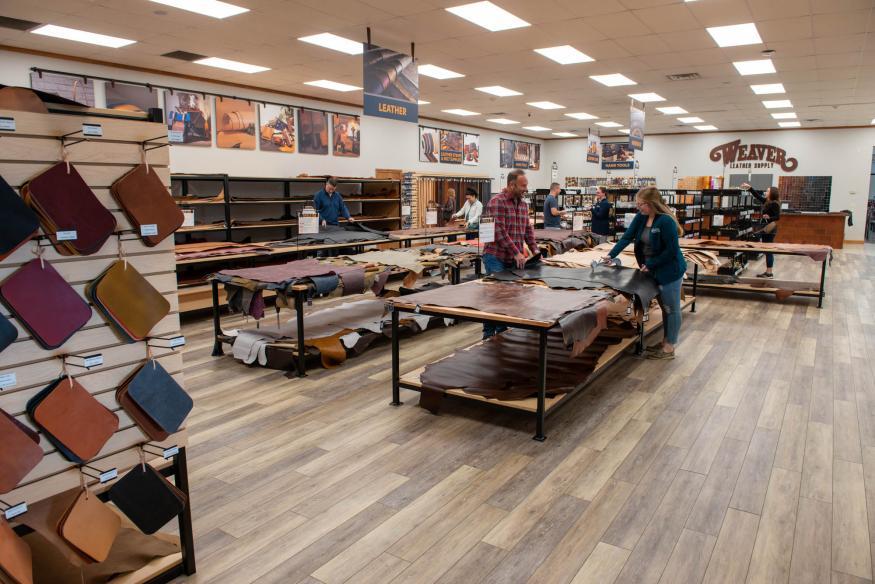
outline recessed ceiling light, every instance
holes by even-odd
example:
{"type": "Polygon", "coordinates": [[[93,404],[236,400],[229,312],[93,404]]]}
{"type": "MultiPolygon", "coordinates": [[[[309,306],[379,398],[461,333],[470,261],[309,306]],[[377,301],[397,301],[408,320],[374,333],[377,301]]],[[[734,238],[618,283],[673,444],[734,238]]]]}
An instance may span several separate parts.
{"type": "Polygon", "coordinates": [[[771,84],[753,85],[750,86],[754,93],[759,95],[770,94],[781,94],[786,93],[784,86],[780,82],[775,84],[771,84]]]}
{"type": "Polygon", "coordinates": [[[518,124],[520,122],[504,118],[494,118],[492,119],[487,119],[488,122],[490,122],[502,125],[511,125],[518,124]]]}
{"type": "MultiPolygon", "coordinates": [[[[789,122],[779,122],[779,127],[784,128],[794,128],[801,127],[801,123],[798,121],[793,121],[789,122]]],[[[875,120],[872,121],[875,122],[875,120]]]]}
{"type": "Polygon", "coordinates": [[[604,122],[596,122],[596,125],[603,126],[601,127],[611,128],[622,127],[622,124],[611,121],[606,121],[604,122]]]}
{"type": "Polygon", "coordinates": [[[238,6],[217,0],[151,0],[154,2],[220,19],[244,13],[249,11],[249,9],[238,6]]]}
{"type": "Polygon", "coordinates": [[[364,48],[361,42],[355,41],[330,33],[319,33],[321,34],[312,35],[298,38],[298,40],[351,55],[358,55],[363,53],[364,48]]]}
{"type": "Polygon", "coordinates": [[[701,123],[705,121],[699,117],[681,117],[676,119],[684,124],[688,124],[701,123]]]}
{"type": "Polygon", "coordinates": [[[536,49],[534,51],[554,61],[563,65],[590,62],[594,61],[594,59],[575,48],[569,45],[563,45],[559,46],[536,49]]]}
{"type": "Polygon", "coordinates": [[[226,69],[249,74],[262,72],[270,70],[270,68],[240,62],[216,57],[211,57],[194,61],[194,63],[213,67],[226,69]]]}
{"type": "Polygon", "coordinates": [[[625,128],[622,128],[618,130],[619,133],[626,134],[630,134],[630,130],[625,128]]]}
{"type": "Polygon", "coordinates": [[[418,105],[427,105],[431,103],[431,102],[423,100],[418,100],[418,105]]]}
{"type": "Polygon", "coordinates": [[[676,106],[669,107],[659,107],[655,109],[666,115],[673,115],[684,114],[689,113],[684,108],[676,106]]]}
{"type": "MultiPolygon", "coordinates": [[[[524,129],[537,132],[549,131],[552,129],[545,127],[535,125],[537,126],[524,126],[523,129],[524,129]]],[[[875,123],[875,120],[873,120],[873,123],[875,123]]]]}
{"type": "Polygon", "coordinates": [[[623,75],[618,73],[613,74],[589,76],[591,79],[606,86],[611,87],[629,85],[636,85],[637,83],[623,75]]]}
{"type": "Polygon", "coordinates": [[[553,132],[553,135],[560,137],[568,138],[573,137],[577,137],[577,134],[575,134],[571,132],[553,132]]]}
{"type": "Polygon", "coordinates": [[[427,64],[418,66],[418,74],[423,75],[437,79],[442,79],[459,78],[464,77],[464,75],[444,68],[429,64],[427,64]]]}
{"type": "Polygon", "coordinates": [[[789,108],[793,107],[791,100],[765,100],[761,102],[768,109],[789,108]]]}
{"type": "Polygon", "coordinates": [[[665,98],[653,92],[648,93],[628,94],[631,98],[635,100],[643,103],[654,102],[658,102],[665,101],[665,98]]]}
{"type": "Polygon", "coordinates": [[[581,120],[585,120],[598,119],[598,117],[584,112],[579,112],[575,113],[567,113],[563,115],[574,119],[581,120]]]}
{"type": "Polygon", "coordinates": [[[445,113],[461,116],[473,116],[480,115],[479,113],[463,109],[455,108],[456,109],[451,109],[441,110],[445,113]]]}
{"type": "Polygon", "coordinates": [[[136,43],[136,41],[59,26],[47,24],[30,31],[35,34],[79,42],[114,48],[118,48],[136,43]]]}
{"type": "Polygon", "coordinates": [[[493,32],[530,26],[531,24],[519,18],[489,1],[482,1],[453,7],[446,8],[446,10],[477,25],[493,32]]]}
{"type": "Polygon", "coordinates": [[[763,43],[754,23],[743,24],[717,27],[708,27],[706,30],[720,47],[727,47],[758,44],[763,43]]]}
{"type": "Polygon", "coordinates": [[[778,113],[772,113],[771,116],[775,119],[797,119],[797,114],[794,112],[780,112],[778,113]]]}
{"type": "Polygon", "coordinates": [[[698,125],[694,126],[697,130],[704,131],[715,131],[719,129],[715,126],[711,125],[698,125]]]}
{"type": "Polygon", "coordinates": [[[527,102],[527,105],[541,109],[549,110],[556,109],[563,109],[566,107],[549,101],[539,101],[537,102],[527,102]]]}
{"type": "Polygon", "coordinates": [[[764,59],[760,60],[740,61],[732,62],[738,72],[743,76],[776,73],[776,70],[771,59],[764,59]]]}
{"type": "Polygon", "coordinates": [[[327,80],[317,80],[304,83],[307,85],[342,92],[346,92],[360,90],[361,88],[356,86],[327,80]]]}
{"type": "Polygon", "coordinates": [[[522,93],[502,86],[489,86],[485,87],[480,87],[474,88],[478,91],[501,97],[513,96],[517,96],[522,95],[522,93]]]}

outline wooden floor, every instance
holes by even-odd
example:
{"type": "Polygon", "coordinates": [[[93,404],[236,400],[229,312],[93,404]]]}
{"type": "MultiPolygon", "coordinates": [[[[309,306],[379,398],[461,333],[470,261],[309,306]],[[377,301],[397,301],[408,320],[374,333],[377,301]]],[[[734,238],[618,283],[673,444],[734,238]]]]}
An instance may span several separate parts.
{"type": "MultiPolygon", "coordinates": [[[[771,296],[709,295],[700,297],[697,314],[685,313],[681,344],[675,361],[655,362],[626,357],[548,422],[546,443],[534,442],[530,417],[455,400],[437,417],[417,407],[417,393],[404,392],[404,407],[390,408],[390,355],[387,342],[331,371],[315,370],[307,379],[288,379],[280,372],[243,366],[229,357],[211,358],[208,321],[187,324],[186,383],[197,404],[189,421],[193,511],[196,534],[198,573],[190,582],[267,583],[588,583],[871,582],[875,516],[875,247],[857,245],[838,252],[828,275],[829,292],[823,311],[810,298],[776,302],[771,296]]],[[[478,337],[478,326],[468,324],[401,341],[405,372],[478,337]]],[[[813,261],[778,256],[778,276],[815,279],[820,273],[813,261]]]]}

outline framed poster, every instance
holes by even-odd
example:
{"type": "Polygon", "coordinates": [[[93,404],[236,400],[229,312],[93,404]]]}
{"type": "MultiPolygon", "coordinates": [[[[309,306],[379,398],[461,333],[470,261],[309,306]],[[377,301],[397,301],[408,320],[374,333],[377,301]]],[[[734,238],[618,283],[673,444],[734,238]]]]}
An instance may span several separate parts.
{"type": "Polygon", "coordinates": [[[500,168],[513,168],[514,150],[514,141],[508,139],[500,138],[500,168]]]}
{"type": "Polygon", "coordinates": [[[463,136],[462,132],[445,130],[440,130],[440,163],[462,164],[463,160],[463,136]]]}
{"type": "Polygon", "coordinates": [[[212,145],[211,108],[208,98],[201,93],[179,92],[173,92],[166,90],[164,95],[165,103],[165,115],[167,122],[169,143],[189,146],[208,147],[212,145]]]}
{"type": "Polygon", "coordinates": [[[260,106],[260,147],[261,151],[292,153],[296,152],[295,131],[295,108],[288,106],[266,104],[260,106]]]}
{"type": "Polygon", "coordinates": [[[595,134],[589,133],[587,143],[586,162],[598,164],[600,160],[601,140],[599,135],[595,134]]]}
{"type": "Polygon", "coordinates": [[[333,152],[335,156],[352,157],[360,157],[360,116],[339,114],[333,114],[333,152]]]}
{"type": "Polygon", "coordinates": [[[430,162],[434,163],[438,162],[438,156],[440,145],[440,135],[438,129],[420,126],[419,155],[420,162],[430,162]]]}
{"type": "Polygon", "coordinates": [[[366,45],[363,57],[363,82],[364,86],[363,107],[364,115],[373,116],[416,123],[418,119],[418,108],[419,88],[418,69],[415,61],[411,56],[374,45],[366,45]]]}
{"type": "Polygon", "coordinates": [[[117,83],[116,84],[106,83],[105,87],[106,107],[113,110],[140,112],[148,112],[149,108],[158,108],[158,96],[157,91],[142,86],[117,83]]]}
{"type": "Polygon", "coordinates": [[[219,148],[226,148],[246,150],[254,150],[256,139],[255,133],[256,127],[256,118],[255,105],[246,100],[239,100],[217,97],[215,100],[217,133],[216,138],[216,143],[219,148]]]}
{"type": "Polygon", "coordinates": [[[536,171],[540,169],[540,144],[530,144],[529,155],[529,164],[528,168],[536,171]]]}
{"type": "Polygon", "coordinates": [[[601,168],[604,170],[619,169],[630,169],[634,168],[634,151],[626,141],[622,143],[602,143],[602,153],[601,168]]]}
{"type": "Polygon", "coordinates": [[[479,165],[479,135],[466,133],[464,136],[464,152],[463,163],[466,165],[475,166],[479,165]]]}
{"type": "Polygon", "coordinates": [[[299,152],[306,154],[328,155],[328,129],[327,114],[323,111],[303,109],[298,109],[299,152]]]}
{"type": "Polygon", "coordinates": [[[513,168],[529,169],[530,152],[532,144],[526,142],[514,141],[513,158],[513,168]]]}
{"type": "Polygon", "coordinates": [[[31,72],[30,79],[32,89],[55,95],[79,103],[88,107],[95,107],[94,85],[92,80],[80,77],[44,72],[31,72]]]}

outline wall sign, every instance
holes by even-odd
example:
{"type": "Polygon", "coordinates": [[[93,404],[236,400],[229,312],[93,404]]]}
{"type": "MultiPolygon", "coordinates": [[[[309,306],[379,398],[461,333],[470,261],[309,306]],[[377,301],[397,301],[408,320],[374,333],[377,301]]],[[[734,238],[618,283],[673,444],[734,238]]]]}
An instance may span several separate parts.
{"type": "Polygon", "coordinates": [[[752,169],[772,168],[776,165],[786,172],[792,172],[798,168],[798,160],[788,156],[785,150],[772,145],[754,144],[742,144],[740,139],[714,147],[710,153],[710,160],[717,162],[722,161],[724,165],[731,168],[752,169]]]}
{"type": "Polygon", "coordinates": [[[603,170],[622,169],[634,169],[634,151],[626,141],[621,143],[602,143],[601,167],[603,170]]]}
{"type": "Polygon", "coordinates": [[[643,108],[638,108],[633,103],[630,107],[630,125],[629,142],[632,149],[637,150],[644,150],[645,117],[645,112],[643,108]]]}
{"type": "Polygon", "coordinates": [[[418,119],[418,101],[419,97],[418,70],[415,61],[411,56],[374,45],[366,45],[363,55],[364,115],[373,116],[416,123],[418,119]]]}

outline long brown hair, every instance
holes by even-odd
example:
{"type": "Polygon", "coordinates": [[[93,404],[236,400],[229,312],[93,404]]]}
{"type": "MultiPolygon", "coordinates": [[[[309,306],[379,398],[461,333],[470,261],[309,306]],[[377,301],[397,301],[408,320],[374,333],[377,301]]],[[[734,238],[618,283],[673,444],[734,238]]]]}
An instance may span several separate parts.
{"type": "Polygon", "coordinates": [[[636,195],[636,199],[650,204],[656,210],[657,214],[668,215],[675,224],[677,229],[678,235],[682,236],[684,232],[671,209],[666,204],[663,200],[659,191],[656,187],[646,187],[639,190],[636,195]]]}
{"type": "Polygon", "coordinates": [[[780,202],[780,195],[779,191],[777,187],[772,186],[767,189],[766,196],[767,201],[773,201],[780,202]]]}

